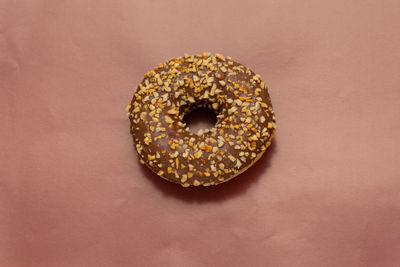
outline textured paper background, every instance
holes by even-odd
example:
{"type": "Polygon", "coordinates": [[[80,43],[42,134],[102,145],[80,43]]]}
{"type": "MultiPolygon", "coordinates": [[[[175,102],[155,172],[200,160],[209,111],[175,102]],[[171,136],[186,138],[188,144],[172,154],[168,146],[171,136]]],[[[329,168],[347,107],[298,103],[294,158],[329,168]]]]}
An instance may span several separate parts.
{"type": "Polygon", "coordinates": [[[104,1],[76,1],[0,0],[0,266],[344,266],[400,266],[400,118],[400,1],[287,1],[104,1]],[[252,68],[267,81],[277,115],[278,125],[277,137],[268,153],[246,173],[226,184],[213,188],[184,189],[161,180],[139,166],[134,152],[124,109],[144,73],[170,57],[204,51],[223,53],[252,68]]]}

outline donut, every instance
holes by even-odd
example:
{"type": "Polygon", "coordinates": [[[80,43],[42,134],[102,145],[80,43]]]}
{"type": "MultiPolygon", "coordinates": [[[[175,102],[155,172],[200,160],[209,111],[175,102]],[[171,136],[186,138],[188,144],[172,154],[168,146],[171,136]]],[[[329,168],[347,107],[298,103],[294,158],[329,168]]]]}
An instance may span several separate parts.
{"type": "Polygon", "coordinates": [[[166,180],[187,187],[216,185],[228,181],[243,172],[251,166],[260,158],[270,145],[276,129],[275,117],[267,87],[265,82],[249,68],[231,59],[220,54],[203,53],[196,55],[185,55],[181,57],[173,58],[146,73],[142,82],[138,85],[126,110],[131,124],[130,129],[133,139],[135,148],[141,163],[166,180]],[[184,115],[198,107],[208,108],[217,114],[217,122],[213,128],[196,132],[192,132],[182,121],[184,115]]]}

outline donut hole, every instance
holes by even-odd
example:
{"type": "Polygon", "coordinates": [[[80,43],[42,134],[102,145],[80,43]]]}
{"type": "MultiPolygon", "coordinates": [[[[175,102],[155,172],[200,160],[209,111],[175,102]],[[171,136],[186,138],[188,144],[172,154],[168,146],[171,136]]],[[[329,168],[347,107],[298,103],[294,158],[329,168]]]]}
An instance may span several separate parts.
{"type": "Polygon", "coordinates": [[[207,108],[208,107],[193,107],[185,114],[182,120],[182,122],[186,124],[186,127],[189,127],[189,130],[194,133],[197,133],[202,130],[202,131],[209,130],[215,127],[215,126],[217,122],[217,115],[215,111],[215,110],[207,108]]]}

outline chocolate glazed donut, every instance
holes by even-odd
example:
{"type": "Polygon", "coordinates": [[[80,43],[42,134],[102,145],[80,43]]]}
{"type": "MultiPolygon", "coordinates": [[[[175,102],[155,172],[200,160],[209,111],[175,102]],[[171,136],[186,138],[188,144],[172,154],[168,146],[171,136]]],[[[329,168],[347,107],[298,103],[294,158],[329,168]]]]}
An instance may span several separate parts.
{"type": "Polygon", "coordinates": [[[143,81],[139,84],[127,109],[131,125],[131,132],[140,161],[161,177],[171,182],[180,184],[184,187],[201,185],[206,186],[219,184],[227,181],[240,174],[256,162],[263,154],[271,143],[276,127],[274,112],[265,82],[260,79],[260,75],[256,74],[246,67],[220,54],[213,56],[209,53],[195,55],[184,55],[183,57],[173,58],[164,64],[160,64],[153,70],[145,74],[143,81]],[[204,107],[215,110],[217,114],[217,121],[214,128],[196,133],[190,131],[182,121],[183,116],[196,107],[204,107]]]}

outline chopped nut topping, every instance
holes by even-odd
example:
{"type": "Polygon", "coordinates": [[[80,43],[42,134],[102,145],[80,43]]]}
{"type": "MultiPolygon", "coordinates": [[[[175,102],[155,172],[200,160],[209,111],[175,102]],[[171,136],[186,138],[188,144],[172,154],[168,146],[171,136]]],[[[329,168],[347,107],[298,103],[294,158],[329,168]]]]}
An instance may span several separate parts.
{"type": "Polygon", "coordinates": [[[202,154],[202,151],[200,150],[198,151],[194,154],[195,159],[196,158],[200,158],[202,154]]]}
{"type": "Polygon", "coordinates": [[[169,124],[172,124],[173,122],[173,121],[170,116],[166,115],[165,117],[165,121],[169,124]]]}
{"type": "Polygon", "coordinates": [[[216,58],[221,60],[225,61],[225,57],[222,55],[217,53],[215,56],[216,58]]]}
{"type": "Polygon", "coordinates": [[[198,55],[192,55],[186,54],[182,57],[170,59],[167,63],[158,65],[154,70],[147,72],[142,82],[137,88],[130,103],[126,108],[127,116],[131,122],[131,132],[134,138],[135,148],[140,158],[140,162],[150,167],[159,175],[168,180],[178,182],[184,187],[201,185],[206,186],[220,183],[230,179],[245,168],[249,167],[257,156],[269,146],[276,129],[274,112],[270,103],[266,84],[261,79],[260,75],[222,55],[218,54],[203,53],[198,55]],[[213,129],[193,132],[181,121],[185,113],[189,112],[192,108],[200,106],[212,109],[218,112],[216,125],[213,129]]]}
{"type": "Polygon", "coordinates": [[[187,181],[187,175],[182,175],[181,182],[183,183],[187,181]]]}
{"type": "Polygon", "coordinates": [[[231,155],[228,155],[228,157],[231,161],[235,161],[237,159],[231,155]]]}

